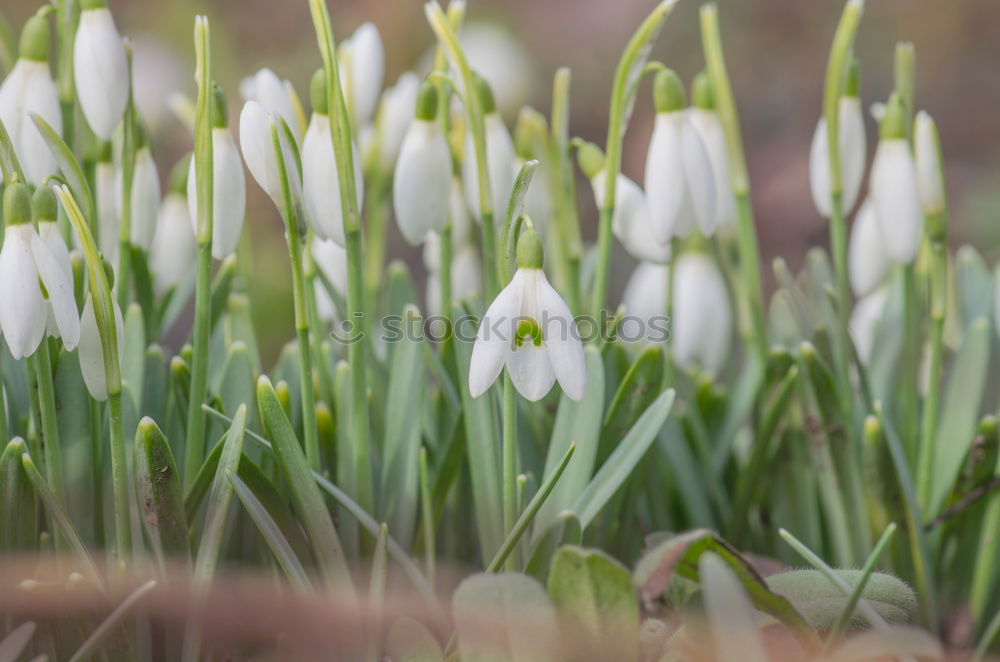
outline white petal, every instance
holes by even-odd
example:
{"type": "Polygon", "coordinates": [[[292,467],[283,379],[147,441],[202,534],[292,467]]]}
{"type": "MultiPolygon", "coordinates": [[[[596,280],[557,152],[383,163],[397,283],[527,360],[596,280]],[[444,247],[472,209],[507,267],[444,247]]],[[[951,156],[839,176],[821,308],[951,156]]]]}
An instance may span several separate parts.
{"type": "Polygon", "coordinates": [[[103,255],[113,266],[118,263],[120,221],[118,215],[119,204],[117,198],[118,187],[116,169],[113,164],[105,162],[98,162],[95,171],[95,200],[99,223],[99,231],[98,244],[103,255]]]}
{"type": "Polygon", "coordinates": [[[720,119],[715,111],[695,108],[688,110],[690,120],[701,138],[710,159],[715,180],[717,229],[721,231],[733,231],[737,224],[737,216],[736,205],[731,182],[728,149],[720,119]]]}
{"type": "Polygon", "coordinates": [[[74,44],[74,71],[77,95],[84,115],[93,131],[103,140],[108,140],[123,116],[128,99],[129,81],[127,62],[122,42],[110,12],[106,7],[82,11],[74,44]]]}
{"type": "Polygon", "coordinates": [[[28,82],[33,70],[43,63],[19,59],[11,70],[0,84],[0,119],[12,140],[21,133],[21,127],[24,122],[29,121],[25,114],[26,90],[28,82]]]}
{"type": "MultiPolygon", "coordinates": [[[[91,295],[88,293],[80,322],[80,342],[78,348],[78,356],[82,375],[89,392],[93,398],[99,401],[104,401],[108,397],[102,345],[91,295]]],[[[120,309],[116,301],[112,300],[112,305],[116,328],[119,363],[124,349],[124,323],[120,309]]]]}
{"type": "Polygon", "coordinates": [[[458,34],[458,39],[471,68],[482,76],[489,84],[495,96],[498,108],[503,115],[512,116],[526,103],[528,103],[537,83],[538,68],[525,45],[512,32],[493,21],[471,19],[464,22],[458,34]]]}
{"type": "Polygon", "coordinates": [[[452,169],[450,152],[447,143],[436,122],[414,120],[403,143],[393,179],[393,202],[397,223],[405,239],[415,245],[422,243],[429,232],[442,230],[448,219],[451,190],[452,169]]]}
{"type": "Polygon", "coordinates": [[[821,216],[828,219],[831,215],[831,196],[828,139],[827,124],[825,118],[819,118],[813,137],[810,150],[810,161],[809,170],[811,191],[814,203],[821,216]]]}
{"type": "Polygon", "coordinates": [[[456,246],[466,244],[471,240],[473,224],[463,193],[462,181],[459,177],[453,176],[449,207],[452,241],[456,246]]]}
{"type": "Polygon", "coordinates": [[[258,184],[271,198],[280,209],[284,204],[277,159],[272,134],[272,127],[278,127],[278,135],[292,198],[297,200],[301,195],[301,182],[291,148],[287,142],[285,133],[277,124],[274,117],[255,101],[248,101],[241,112],[240,121],[240,144],[247,167],[258,184]]]}
{"type": "Polygon", "coordinates": [[[36,233],[30,224],[7,227],[4,244],[0,252],[0,326],[12,355],[16,360],[33,354],[45,335],[47,318],[47,309],[39,286],[38,275],[30,247],[36,233]]]}
{"type": "Polygon", "coordinates": [[[728,291],[723,278],[714,262],[701,252],[683,253],[677,260],[675,267],[673,294],[673,313],[671,322],[673,350],[676,360],[682,364],[697,364],[711,373],[721,372],[727,360],[732,339],[732,314],[728,291]]]}
{"type": "Polygon", "coordinates": [[[677,232],[680,213],[682,209],[686,192],[681,143],[681,125],[683,117],[681,113],[658,113],[656,118],[647,156],[645,171],[645,189],[650,218],[654,237],[661,243],[667,243],[677,232]]]}
{"type": "MultiPolygon", "coordinates": [[[[338,179],[339,174],[331,140],[328,115],[314,114],[303,143],[302,159],[303,167],[303,196],[308,220],[316,233],[322,238],[332,240],[344,246],[343,212],[338,179]]],[[[358,148],[355,144],[352,149],[356,198],[360,209],[363,203],[363,178],[358,148]]]]}
{"type": "Polygon", "coordinates": [[[842,180],[842,206],[845,214],[849,213],[854,207],[857,201],[863,180],[867,155],[866,150],[867,146],[864,119],[864,113],[859,97],[841,97],[839,110],[842,180]]]}
{"type": "MultiPolygon", "coordinates": [[[[130,240],[133,245],[149,251],[155,231],[156,221],[160,200],[160,184],[156,165],[148,147],[143,147],[137,152],[133,177],[131,197],[131,213],[130,240]]],[[[122,178],[119,172],[117,191],[122,191],[122,178]]],[[[121,196],[116,196],[120,206],[121,196]]],[[[119,205],[119,218],[121,215],[121,210],[119,205]]]]}
{"type": "Polygon", "coordinates": [[[524,295],[524,284],[523,273],[519,270],[515,274],[510,283],[501,291],[485,313],[478,330],[470,363],[469,384],[470,393],[474,397],[478,397],[486,391],[499,375],[513,341],[517,321],[520,317],[522,300],[524,295]]]}
{"type": "Polygon", "coordinates": [[[311,250],[314,261],[330,281],[337,293],[341,296],[346,296],[347,290],[347,259],[346,250],[332,240],[325,240],[317,238],[312,241],[311,250]]]}
{"type": "MultiPolygon", "coordinates": [[[[513,171],[515,159],[513,143],[509,132],[497,113],[490,113],[484,117],[487,172],[491,190],[494,222],[495,227],[499,227],[504,218],[515,175],[513,171]]],[[[463,178],[467,203],[477,221],[481,222],[478,175],[474,145],[469,135],[466,142],[466,152],[467,158],[463,159],[463,178]]]]}
{"type": "MultiPolygon", "coordinates": [[[[661,263],[667,263],[670,258],[670,244],[657,241],[653,233],[646,197],[638,185],[620,173],[617,180],[616,197],[617,202],[612,222],[612,229],[614,234],[630,254],[640,260],[661,263]]],[[[605,190],[605,174],[603,170],[591,180],[597,206],[602,207],[605,190]]]]}
{"type": "MultiPolygon", "coordinates": [[[[524,197],[524,212],[532,220],[535,230],[544,238],[553,213],[553,203],[551,193],[551,179],[550,170],[547,159],[543,157],[536,169],[524,197]]],[[[524,159],[516,158],[513,171],[515,179],[524,163],[524,159]]]]}
{"type": "Polygon", "coordinates": [[[452,296],[455,301],[465,301],[481,293],[482,286],[482,269],[476,249],[469,244],[458,249],[453,255],[452,268],[452,296]]]}
{"type": "Polygon", "coordinates": [[[31,241],[31,249],[38,275],[44,285],[59,334],[67,350],[72,351],[78,343],[80,334],[80,323],[74,295],[72,272],[67,270],[68,262],[68,253],[66,257],[66,263],[62,264],[43,239],[37,234],[33,234],[31,241]]]}
{"type": "Polygon", "coordinates": [[[697,131],[686,117],[682,127],[681,142],[685,181],[687,189],[686,198],[692,209],[700,231],[704,236],[711,236],[717,228],[715,180],[707,150],[697,131]]]}
{"type": "Polygon", "coordinates": [[[543,346],[535,346],[529,339],[520,347],[510,350],[506,360],[507,368],[514,386],[517,390],[526,400],[534,402],[542,398],[551,390],[556,378],[546,350],[543,346]]]}
{"type": "Polygon", "coordinates": [[[188,204],[184,197],[176,193],[169,193],[164,199],[159,212],[156,232],[150,256],[150,267],[153,274],[157,292],[161,294],[171,287],[179,284],[191,273],[196,259],[197,245],[190,218],[188,204]]]}
{"type": "MultiPolygon", "coordinates": [[[[245,178],[241,159],[231,134],[227,128],[214,128],[213,133],[213,241],[212,252],[214,257],[220,260],[234,253],[238,244],[245,217],[246,197],[245,178]]],[[[195,237],[197,233],[198,208],[197,203],[197,180],[195,159],[191,158],[187,183],[187,195],[188,215],[195,237]]]]}
{"type": "MultiPolygon", "coordinates": [[[[57,171],[57,163],[47,144],[30,116],[25,116],[17,134],[10,134],[27,179],[36,186],[42,185],[47,177],[57,171]]],[[[24,93],[24,113],[36,113],[45,120],[59,136],[62,131],[62,115],[56,87],[46,62],[25,62],[32,67],[30,74],[26,79],[24,93]]]]}
{"type": "Polygon", "coordinates": [[[622,303],[625,309],[626,316],[633,317],[647,325],[652,318],[665,316],[667,300],[667,286],[669,279],[669,265],[646,262],[640,262],[634,270],[627,283],[623,294],[622,303]]]}
{"type": "Polygon", "coordinates": [[[350,101],[352,112],[351,119],[358,127],[370,120],[374,112],[382,86],[384,75],[384,51],[380,34],[376,26],[368,21],[359,26],[343,46],[349,62],[349,69],[341,72],[342,84],[345,88],[345,94],[350,101]]]}
{"type": "Polygon", "coordinates": [[[865,200],[857,214],[850,235],[848,247],[848,270],[853,291],[858,296],[864,296],[884,282],[891,269],[892,265],[884,246],[873,206],[869,200],[865,200]]]}
{"type": "Polygon", "coordinates": [[[876,328],[882,316],[888,296],[888,288],[881,288],[858,300],[852,312],[849,324],[851,336],[862,362],[867,363],[870,357],[876,328]]]}
{"type": "Polygon", "coordinates": [[[242,81],[240,85],[240,92],[245,101],[256,101],[267,111],[283,118],[297,138],[301,137],[303,129],[289,93],[289,85],[270,69],[265,67],[256,72],[253,76],[242,81]]]}
{"type": "Polygon", "coordinates": [[[911,263],[915,258],[922,238],[923,214],[919,199],[916,170],[909,145],[904,139],[894,140],[880,140],[872,166],[870,192],[882,238],[888,254],[897,263],[911,263]]]}
{"type": "Polygon", "coordinates": [[[925,112],[921,110],[916,117],[914,137],[915,156],[922,208],[927,216],[939,213],[944,209],[944,193],[941,175],[941,159],[932,118],[925,112]]]}
{"type": "Polygon", "coordinates": [[[583,348],[579,332],[570,310],[565,302],[549,283],[543,272],[539,272],[537,283],[537,298],[541,313],[541,323],[543,335],[543,347],[547,350],[549,362],[563,390],[572,400],[579,401],[583,396],[586,383],[586,375],[583,348]]]}
{"type": "Polygon", "coordinates": [[[383,168],[391,169],[396,162],[406,133],[413,115],[420,82],[420,78],[412,72],[405,72],[400,76],[395,85],[384,93],[379,120],[379,156],[383,168]]]}

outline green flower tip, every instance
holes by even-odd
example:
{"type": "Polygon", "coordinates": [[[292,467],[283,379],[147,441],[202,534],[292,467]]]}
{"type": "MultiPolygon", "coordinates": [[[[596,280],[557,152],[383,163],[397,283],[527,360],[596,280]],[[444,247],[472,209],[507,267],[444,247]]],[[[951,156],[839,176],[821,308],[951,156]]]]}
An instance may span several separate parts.
{"type": "Polygon", "coordinates": [[[484,115],[496,112],[496,102],[491,88],[486,80],[478,74],[474,74],[475,82],[475,91],[478,97],[482,107],[482,111],[484,115]]]}
{"type": "Polygon", "coordinates": [[[880,124],[880,139],[887,140],[905,139],[907,135],[907,129],[908,121],[906,105],[901,95],[894,91],[886,105],[885,113],[880,124]]]}
{"type": "Polygon", "coordinates": [[[849,63],[847,73],[846,83],[844,92],[844,96],[849,97],[858,97],[860,85],[860,66],[858,58],[852,54],[849,63]]]}
{"type": "Polygon", "coordinates": [[[82,11],[101,9],[107,8],[107,4],[106,0],[81,0],[80,5],[82,11]]]}
{"type": "Polygon", "coordinates": [[[224,129],[228,127],[228,104],[225,94],[219,85],[213,84],[211,94],[211,118],[212,127],[224,129]]]}
{"type": "Polygon", "coordinates": [[[865,418],[863,431],[865,440],[866,439],[874,440],[878,438],[881,433],[881,426],[878,418],[873,415],[870,415],[865,418]]]}
{"type": "Polygon", "coordinates": [[[981,420],[979,426],[979,434],[985,437],[993,436],[997,433],[998,423],[998,418],[993,415],[986,415],[981,420]]]}
{"type": "Polygon", "coordinates": [[[145,416],[140,421],[138,425],[138,430],[141,435],[146,436],[151,435],[158,431],[158,427],[154,420],[150,416],[145,416]]]}
{"type": "Polygon", "coordinates": [[[4,220],[7,226],[30,223],[32,219],[31,195],[27,185],[20,181],[9,184],[4,192],[3,203],[4,220]]]}
{"type": "Polygon", "coordinates": [[[544,256],[541,239],[536,231],[531,227],[527,227],[521,233],[517,241],[516,254],[516,262],[518,268],[531,269],[541,269],[544,261],[544,256]]]}
{"type": "Polygon", "coordinates": [[[115,274],[113,265],[102,255],[102,264],[105,274],[108,285],[109,290],[114,288],[115,280],[115,274]]]}
{"type": "Polygon", "coordinates": [[[13,437],[8,444],[4,453],[5,457],[9,453],[13,454],[16,456],[23,453],[27,450],[25,441],[20,437],[13,437]]]}
{"type": "Polygon", "coordinates": [[[112,142],[109,140],[101,143],[99,148],[98,159],[99,162],[109,164],[113,162],[113,147],[112,142]]]}
{"type": "Polygon", "coordinates": [[[187,191],[187,182],[190,165],[191,155],[187,155],[179,160],[172,168],[169,179],[169,192],[177,195],[185,196],[187,191]]]}
{"type": "Polygon", "coordinates": [[[715,110],[715,99],[711,81],[707,71],[703,70],[696,75],[692,82],[692,88],[691,93],[693,105],[698,108],[708,110],[715,110]]]}
{"type": "Polygon", "coordinates": [[[577,152],[577,158],[579,166],[588,179],[592,179],[600,172],[604,169],[605,161],[605,156],[602,150],[595,144],[588,142],[581,142],[578,147],[577,152]]]}
{"type": "Polygon", "coordinates": [[[19,48],[19,57],[33,61],[48,62],[50,47],[50,30],[49,25],[43,14],[39,12],[28,19],[21,32],[19,48]]]}
{"type": "Polygon", "coordinates": [[[425,80],[421,85],[418,92],[415,109],[415,119],[423,121],[433,121],[437,114],[438,104],[437,91],[435,86],[430,82],[425,80]]]}
{"type": "Polygon", "coordinates": [[[679,77],[673,70],[668,68],[658,72],[654,80],[653,93],[654,105],[657,113],[668,113],[683,110],[686,106],[686,97],[683,85],[679,77]]]}
{"type": "Polygon", "coordinates": [[[535,157],[538,151],[537,146],[545,146],[548,141],[548,129],[547,122],[544,116],[533,108],[526,106],[519,113],[515,127],[514,140],[516,154],[523,159],[527,160],[535,157]]]}
{"type": "Polygon", "coordinates": [[[312,108],[314,113],[322,115],[327,115],[327,90],[325,72],[323,68],[318,68],[312,77],[310,87],[310,97],[312,108]]]}
{"type": "Polygon", "coordinates": [[[58,203],[54,193],[48,186],[39,186],[36,189],[32,198],[32,210],[35,219],[39,222],[47,221],[52,222],[56,221],[58,217],[58,203]]]}

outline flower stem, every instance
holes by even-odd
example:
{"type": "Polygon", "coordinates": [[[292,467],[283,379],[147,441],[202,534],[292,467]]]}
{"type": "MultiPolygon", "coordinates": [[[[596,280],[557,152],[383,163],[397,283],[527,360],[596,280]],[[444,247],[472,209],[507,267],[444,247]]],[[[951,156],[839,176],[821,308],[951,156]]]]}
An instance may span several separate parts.
{"type": "Polygon", "coordinates": [[[43,340],[33,358],[38,390],[38,398],[47,482],[62,504],[66,503],[65,498],[64,479],[61,458],[61,448],[58,429],[55,396],[52,375],[52,364],[48,338],[43,340]]]}
{"type": "MultiPolygon", "coordinates": [[[[928,388],[923,408],[918,459],[917,489],[918,501],[922,506],[927,506],[926,500],[930,497],[930,490],[933,479],[935,450],[934,446],[937,427],[943,354],[943,337],[946,308],[948,256],[946,242],[932,239],[930,243],[931,272],[930,277],[931,306],[930,313],[931,325],[928,388]]],[[[942,220],[939,227],[946,227],[946,220],[942,220]]]]}
{"type": "Polygon", "coordinates": [[[551,234],[550,251],[553,255],[555,268],[561,288],[566,294],[569,307],[575,313],[580,312],[582,306],[579,279],[579,267],[583,252],[583,248],[579,225],[574,174],[570,155],[569,132],[569,100],[571,77],[570,68],[562,67],[556,73],[553,81],[552,104],[550,127],[549,159],[551,171],[551,185],[554,210],[553,219],[557,232],[551,234]]]}
{"type": "Polygon", "coordinates": [[[116,553],[120,564],[128,563],[131,554],[130,505],[128,494],[128,481],[125,444],[123,429],[121,391],[109,393],[110,433],[110,441],[114,508],[116,553]]]}
{"type": "Polygon", "coordinates": [[[915,268],[913,264],[903,265],[903,342],[899,380],[899,428],[907,458],[913,463],[917,461],[918,409],[918,371],[920,363],[919,320],[915,268]]]}
{"type": "Polygon", "coordinates": [[[136,117],[133,94],[132,55],[131,49],[127,47],[129,87],[129,95],[122,126],[121,167],[122,171],[121,206],[119,233],[119,263],[116,278],[118,305],[124,312],[128,303],[128,290],[131,267],[132,194],[137,147],[136,132],[136,117]]]}
{"type": "MultiPolygon", "coordinates": [[[[503,525],[505,535],[509,535],[513,529],[518,516],[517,507],[517,446],[516,423],[516,395],[512,381],[509,374],[505,372],[503,388],[503,411],[502,469],[503,525]]],[[[507,571],[517,571],[517,560],[513,554],[506,559],[505,563],[507,571]]]]}
{"type": "Polygon", "coordinates": [[[304,440],[307,459],[311,468],[318,471],[321,469],[321,462],[316,419],[316,408],[312,369],[313,364],[311,347],[306,285],[303,266],[301,234],[296,230],[297,226],[294,208],[286,210],[289,215],[286,236],[292,268],[294,313],[300,365],[299,369],[304,440]]]}

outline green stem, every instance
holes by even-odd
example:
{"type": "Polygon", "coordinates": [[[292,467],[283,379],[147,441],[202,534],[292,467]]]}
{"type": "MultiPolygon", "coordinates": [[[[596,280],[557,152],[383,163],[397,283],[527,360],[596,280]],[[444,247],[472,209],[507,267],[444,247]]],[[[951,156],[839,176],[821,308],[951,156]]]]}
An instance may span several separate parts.
{"type": "Polygon", "coordinates": [[[103,411],[99,402],[91,397],[89,410],[91,445],[91,466],[93,497],[94,527],[94,539],[99,547],[103,547],[105,543],[104,500],[104,477],[102,419],[103,411]]]}
{"type": "Polygon", "coordinates": [[[553,238],[549,245],[559,285],[566,294],[568,306],[575,314],[581,311],[581,297],[578,270],[583,250],[576,199],[575,179],[570,154],[569,131],[569,100],[571,77],[571,69],[563,67],[556,71],[553,83],[549,149],[550,183],[553,202],[553,223],[557,231],[548,235],[553,238]]]}
{"type": "Polygon", "coordinates": [[[52,364],[48,338],[43,340],[33,358],[37,384],[42,436],[46,473],[46,479],[61,504],[66,505],[66,498],[61,457],[62,451],[59,436],[54,388],[52,377],[52,364]]]}
{"type": "Polygon", "coordinates": [[[130,507],[125,443],[123,429],[121,391],[109,394],[110,430],[110,440],[114,509],[116,554],[121,565],[129,561],[131,553],[131,530],[130,507]]]}
{"type": "Polygon", "coordinates": [[[77,0],[56,0],[58,48],[57,54],[58,62],[58,90],[63,122],[62,131],[62,136],[67,145],[73,148],[75,133],[75,83],[73,69],[73,56],[76,28],[79,18],[79,6],[77,0]]]}
{"type": "Polygon", "coordinates": [[[299,371],[304,439],[306,454],[311,469],[321,470],[321,460],[316,419],[316,409],[314,388],[312,374],[312,358],[306,286],[303,267],[301,234],[297,231],[294,208],[290,208],[285,211],[290,214],[286,234],[292,268],[294,313],[300,365],[299,371]]]}
{"type": "Polygon", "coordinates": [[[452,228],[450,219],[440,234],[440,260],[439,269],[440,291],[440,304],[441,314],[449,318],[451,314],[451,305],[453,288],[452,279],[453,250],[452,243],[452,228]]]}
{"type": "Polygon", "coordinates": [[[122,146],[122,188],[119,193],[121,197],[121,213],[119,231],[119,263],[116,278],[118,305],[124,312],[128,303],[128,290],[131,266],[132,192],[137,149],[136,132],[136,117],[133,94],[132,57],[131,50],[127,48],[128,58],[129,96],[123,121],[122,146]]]}
{"type": "Polygon", "coordinates": [[[921,359],[919,340],[919,320],[915,268],[913,264],[903,265],[903,343],[898,387],[899,399],[899,427],[907,457],[913,467],[917,460],[918,408],[918,372],[921,359]]]}
{"type": "MultiPolygon", "coordinates": [[[[517,446],[516,423],[516,394],[509,374],[505,373],[503,387],[503,407],[502,478],[503,512],[503,524],[505,536],[512,531],[518,515],[517,508],[517,446]]],[[[517,571],[517,561],[512,554],[506,561],[507,571],[517,571]]]]}
{"type": "Polygon", "coordinates": [[[926,507],[933,479],[935,450],[934,445],[937,426],[940,395],[940,386],[943,358],[943,342],[945,314],[945,300],[947,288],[947,247],[943,242],[933,241],[929,244],[931,248],[931,312],[930,358],[927,395],[923,406],[918,461],[917,490],[919,504],[926,507]]]}

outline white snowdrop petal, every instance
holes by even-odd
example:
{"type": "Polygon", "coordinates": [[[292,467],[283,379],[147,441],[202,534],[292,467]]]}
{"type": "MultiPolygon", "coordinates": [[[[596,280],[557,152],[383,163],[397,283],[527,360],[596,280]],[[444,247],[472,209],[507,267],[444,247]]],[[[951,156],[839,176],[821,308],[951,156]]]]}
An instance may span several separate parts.
{"type": "MultiPolygon", "coordinates": [[[[94,399],[100,401],[107,400],[108,396],[103,351],[93,303],[92,296],[88,293],[81,317],[80,325],[81,329],[78,350],[78,354],[82,376],[89,392],[94,399]]],[[[124,321],[119,307],[113,299],[112,306],[116,329],[119,363],[124,349],[124,321]]]]}
{"type": "Polygon", "coordinates": [[[921,241],[923,226],[923,213],[919,199],[916,170],[909,145],[905,140],[880,140],[872,167],[870,191],[878,224],[887,253],[896,263],[911,263],[915,258],[921,241]]]}
{"type": "MultiPolygon", "coordinates": [[[[322,238],[332,240],[343,246],[345,240],[341,197],[338,182],[339,174],[330,136],[328,115],[314,114],[303,143],[302,159],[303,167],[303,199],[308,220],[317,234],[322,238]]],[[[354,145],[352,151],[354,167],[355,192],[360,210],[363,204],[363,179],[358,147],[354,145]]]]}
{"type": "Polygon", "coordinates": [[[316,238],[311,243],[311,251],[313,259],[316,265],[329,280],[337,294],[342,297],[346,296],[348,283],[347,270],[347,256],[344,248],[333,241],[316,238]]]}
{"type": "Polygon", "coordinates": [[[867,153],[867,144],[863,110],[859,97],[841,97],[839,111],[842,178],[842,207],[845,214],[849,213],[857,202],[864,176],[867,153]]]}
{"type": "Polygon", "coordinates": [[[728,150],[721,122],[715,111],[696,108],[688,110],[690,120],[701,138],[710,159],[715,180],[717,230],[728,231],[735,229],[737,222],[737,212],[730,174],[728,150]]]}
{"type": "Polygon", "coordinates": [[[349,69],[342,73],[342,86],[347,88],[344,93],[350,101],[352,110],[352,121],[359,125],[368,122],[374,113],[382,87],[384,75],[384,51],[381,36],[374,23],[366,22],[359,26],[352,35],[343,45],[349,61],[349,69]]]}
{"type": "MultiPolygon", "coordinates": [[[[130,240],[132,244],[148,251],[151,245],[156,226],[156,217],[158,212],[160,200],[160,188],[159,177],[155,163],[148,147],[143,147],[137,152],[133,177],[131,197],[131,213],[130,240]]],[[[122,191],[120,183],[117,190],[122,191]]]]}
{"type": "Polygon", "coordinates": [[[684,168],[684,182],[686,186],[686,198],[694,213],[694,217],[702,234],[710,237],[717,229],[715,181],[711,163],[706,149],[699,135],[685,116],[681,131],[681,145],[684,168]]]}
{"type": "Polygon", "coordinates": [[[118,213],[117,193],[118,189],[116,168],[113,164],[105,162],[98,162],[95,171],[95,200],[99,223],[98,227],[99,231],[98,244],[103,256],[113,265],[117,265],[118,261],[120,223],[118,213]]]}
{"type": "Polygon", "coordinates": [[[645,185],[646,197],[653,234],[659,243],[667,243],[676,233],[680,214],[683,206],[685,193],[681,130],[682,114],[678,112],[657,114],[648,152],[645,170],[645,185]]]}
{"type": "Polygon", "coordinates": [[[150,267],[154,277],[154,283],[158,294],[163,294],[171,287],[180,284],[191,272],[197,255],[197,243],[190,218],[188,204],[184,197],[176,193],[169,193],[164,199],[159,211],[156,231],[150,257],[150,267]]]}
{"type": "Polygon", "coordinates": [[[732,309],[724,280],[715,263],[707,256],[701,253],[686,253],[678,257],[675,267],[673,294],[672,345],[675,357],[680,363],[690,365],[695,364],[712,373],[720,372],[728,359],[732,330],[732,309]]]}
{"type": "MultiPolygon", "coordinates": [[[[246,197],[246,187],[241,158],[231,134],[227,128],[213,128],[213,240],[212,253],[215,258],[221,260],[234,253],[238,244],[245,217],[246,197]]],[[[188,216],[193,232],[197,234],[198,212],[196,162],[192,157],[189,167],[187,182],[187,196],[188,216]]]]}
{"type": "Polygon", "coordinates": [[[420,79],[415,73],[407,71],[401,75],[394,86],[384,93],[379,119],[380,127],[379,158],[384,168],[391,169],[397,161],[403,141],[413,115],[420,83],[420,79]]]}
{"type": "Polygon", "coordinates": [[[871,356],[871,351],[877,326],[882,316],[888,297],[888,288],[880,288],[860,299],[856,303],[852,312],[849,324],[850,333],[862,363],[867,363],[871,356]]]}
{"type": "Polygon", "coordinates": [[[59,136],[62,131],[62,115],[56,87],[49,70],[48,64],[44,62],[25,62],[31,65],[32,71],[25,81],[23,113],[25,113],[17,136],[11,136],[26,177],[35,186],[43,185],[46,178],[58,170],[57,163],[42,135],[31,118],[29,113],[39,114],[59,136]]]}
{"type": "Polygon", "coordinates": [[[240,93],[245,101],[254,101],[260,104],[267,112],[275,114],[283,118],[298,140],[301,136],[303,129],[289,93],[290,85],[269,68],[265,67],[256,72],[253,76],[243,80],[240,85],[240,93]]]}
{"type": "Polygon", "coordinates": [[[571,312],[564,300],[549,283],[543,272],[539,272],[537,283],[537,299],[541,314],[539,322],[542,327],[543,345],[548,355],[548,360],[564,392],[573,400],[578,401],[583,397],[586,381],[585,363],[582,342],[571,312]]]}
{"type": "MultiPolygon", "coordinates": [[[[484,117],[487,174],[490,184],[494,220],[503,218],[514,181],[514,172],[515,152],[510,134],[498,113],[490,113],[484,117]]],[[[465,151],[469,158],[463,159],[462,170],[467,205],[477,221],[481,222],[478,173],[473,142],[471,136],[467,136],[465,151]]]]}
{"type": "MultiPolygon", "coordinates": [[[[546,395],[551,389],[555,382],[556,377],[545,346],[535,346],[530,340],[526,340],[521,347],[509,350],[506,361],[507,369],[512,382],[518,393],[527,400],[533,402],[537,401],[546,395]]],[[[579,397],[572,399],[578,400],[582,396],[582,392],[579,397]]]]}
{"type": "Polygon", "coordinates": [[[828,218],[832,215],[831,204],[831,196],[827,124],[825,118],[820,118],[815,129],[810,150],[810,161],[809,165],[810,187],[814,203],[821,216],[828,218]]]}
{"type": "Polygon", "coordinates": [[[669,279],[669,265],[646,262],[640,262],[635,269],[627,282],[622,299],[626,317],[635,318],[648,327],[650,321],[655,317],[661,317],[666,314],[667,292],[667,287],[669,279]]]}
{"type": "Polygon", "coordinates": [[[451,157],[447,143],[437,124],[432,121],[414,120],[404,141],[396,167],[393,182],[393,203],[398,225],[405,239],[413,245],[422,243],[430,231],[441,231],[447,222],[451,191],[451,157]]]}
{"type": "Polygon", "coordinates": [[[48,312],[39,286],[38,275],[31,249],[32,238],[36,233],[30,224],[8,226],[0,256],[0,300],[3,304],[0,308],[0,326],[12,355],[16,360],[33,354],[45,335],[48,312]]]}
{"type": "MultiPolygon", "coordinates": [[[[548,160],[543,158],[536,167],[529,186],[525,194],[523,206],[524,212],[532,221],[535,229],[544,240],[553,212],[553,203],[551,195],[551,177],[548,160]]],[[[516,157],[513,171],[515,179],[526,161],[516,157]]]]}
{"type": "Polygon", "coordinates": [[[74,72],[77,96],[84,115],[91,129],[103,140],[108,140],[123,116],[128,99],[129,83],[128,68],[124,47],[110,11],[106,8],[89,9],[81,13],[74,43],[74,72]]]}
{"type": "Polygon", "coordinates": [[[74,291],[71,271],[67,272],[65,266],[51,250],[45,241],[37,234],[31,236],[31,252],[40,278],[48,295],[48,300],[59,334],[67,350],[72,351],[78,344],[80,333],[80,320],[74,297],[74,291]]]}
{"type": "Polygon", "coordinates": [[[469,387],[472,397],[479,397],[490,387],[500,373],[514,338],[516,323],[521,314],[521,309],[525,286],[522,272],[518,271],[507,286],[499,293],[484,315],[479,327],[470,363],[469,387]]]}
{"type": "MultiPolygon", "coordinates": [[[[617,201],[612,222],[613,233],[631,255],[640,260],[666,264],[670,258],[670,244],[658,242],[653,233],[646,197],[638,185],[624,175],[618,174],[616,196],[617,201]]],[[[597,206],[602,207],[605,190],[605,174],[603,170],[591,180],[597,206]]]]}
{"type": "Polygon", "coordinates": [[[848,245],[848,270],[852,289],[857,296],[864,296],[884,282],[891,269],[892,265],[885,248],[874,210],[870,200],[865,200],[857,213],[851,232],[848,245]]]}
{"type": "Polygon", "coordinates": [[[916,117],[914,135],[915,158],[921,202],[924,213],[930,215],[940,213],[944,207],[944,193],[941,175],[941,163],[933,121],[925,111],[920,111],[916,117]]]}

